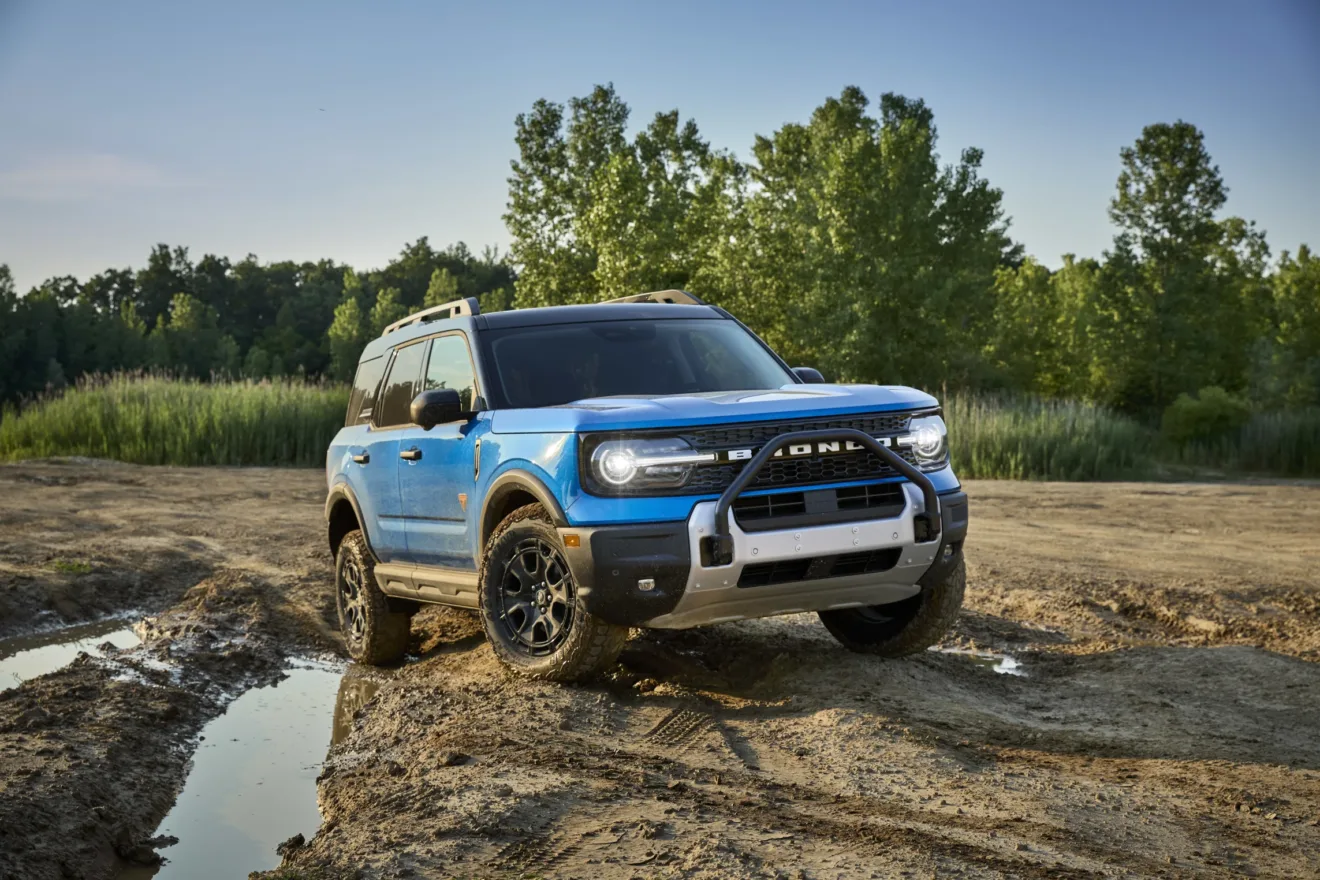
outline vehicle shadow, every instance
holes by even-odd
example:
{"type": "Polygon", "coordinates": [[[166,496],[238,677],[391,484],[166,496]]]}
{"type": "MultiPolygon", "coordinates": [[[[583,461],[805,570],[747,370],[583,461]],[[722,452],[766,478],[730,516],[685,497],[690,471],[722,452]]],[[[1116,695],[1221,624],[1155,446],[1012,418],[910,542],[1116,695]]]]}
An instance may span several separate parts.
{"type": "Polygon", "coordinates": [[[925,733],[928,739],[959,753],[975,747],[1016,748],[1083,756],[1269,763],[1320,770],[1320,699],[1320,665],[1250,646],[1200,647],[1143,647],[1080,655],[1034,652],[1019,656],[1022,675],[1001,674],[969,655],[934,652],[893,660],[848,653],[814,625],[751,622],[683,632],[647,632],[633,639],[621,660],[626,669],[679,689],[704,693],[721,704],[717,714],[727,725],[768,716],[806,716],[836,710],[869,713],[925,733]]]}

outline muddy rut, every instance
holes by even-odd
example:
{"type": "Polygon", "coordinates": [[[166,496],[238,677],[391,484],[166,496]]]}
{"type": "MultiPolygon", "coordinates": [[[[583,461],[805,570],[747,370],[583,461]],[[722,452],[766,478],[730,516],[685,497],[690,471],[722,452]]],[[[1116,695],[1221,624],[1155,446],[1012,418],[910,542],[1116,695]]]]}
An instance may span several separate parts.
{"type": "Polygon", "coordinates": [[[1320,488],[1312,485],[973,484],[967,608],[943,650],[896,662],[850,655],[807,615],[675,633],[636,633],[606,681],[570,688],[512,679],[498,665],[470,615],[432,608],[417,616],[410,660],[396,670],[347,669],[316,783],[320,830],[253,864],[180,864],[186,846],[152,839],[184,784],[202,731],[248,689],[277,683],[297,657],[336,663],[329,576],[320,519],[321,475],[305,471],[138,468],[86,461],[0,465],[0,637],[133,611],[142,648],[85,653],[65,668],[0,691],[0,877],[113,877],[164,856],[160,877],[238,876],[268,868],[270,877],[1320,877],[1320,587],[1320,488]],[[1020,665],[1008,675],[992,659],[1007,653],[1020,665]]]}

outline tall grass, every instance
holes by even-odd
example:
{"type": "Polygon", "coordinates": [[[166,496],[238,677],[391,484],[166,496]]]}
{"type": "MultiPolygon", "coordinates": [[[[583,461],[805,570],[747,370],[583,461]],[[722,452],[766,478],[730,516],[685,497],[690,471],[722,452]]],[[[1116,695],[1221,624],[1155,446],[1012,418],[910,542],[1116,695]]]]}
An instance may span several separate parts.
{"type": "Polygon", "coordinates": [[[954,393],[942,401],[949,429],[952,459],[960,477],[1002,479],[1089,480],[1141,479],[1154,473],[1156,464],[1152,456],[1158,441],[1154,432],[1133,420],[1098,407],[1074,402],[1045,401],[1021,397],[976,396],[954,393]]]}
{"type": "MultiPolygon", "coordinates": [[[[0,459],[78,455],[147,464],[321,466],[327,445],[342,423],[348,391],[341,386],[285,381],[204,384],[161,377],[119,376],[85,381],[64,394],[0,416],[0,459]]],[[[1211,470],[1222,476],[1264,475],[1320,477],[1320,410],[1255,415],[1240,431],[1213,442],[1173,446],[1150,427],[1103,408],[1074,402],[1045,401],[1017,396],[978,396],[954,393],[943,400],[955,467],[961,478],[1104,480],[1197,476],[1211,470]]]]}
{"type": "Polygon", "coordinates": [[[1225,470],[1238,474],[1265,474],[1296,477],[1320,477],[1320,409],[1313,409],[1256,414],[1238,431],[1214,441],[1193,442],[1169,451],[1169,458],[1185,465],[1225,470]]]}
{"type": "Polygon", "coordinates": [[[20,412],[11,408],[0,419],[0,459],[77,455],[145,464],[322,466],[328,444],[343,422],[348,392],[345,387],[285,380],[207,384],[159,377],[121,375],[84,381],[63,395],[31,404],[20,412]]]}

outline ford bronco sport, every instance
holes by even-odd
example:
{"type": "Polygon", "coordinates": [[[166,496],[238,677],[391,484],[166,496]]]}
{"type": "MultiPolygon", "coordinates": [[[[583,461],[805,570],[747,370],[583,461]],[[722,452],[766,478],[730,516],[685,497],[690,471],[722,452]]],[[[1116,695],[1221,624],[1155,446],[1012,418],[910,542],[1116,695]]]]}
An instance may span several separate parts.
{"type": "Polygon", "coordinates": [[[815,611],[829,632],[851,650],[892,657],[920,651],[940,640],[961,606],[965,580],[962,546],[968,523],[967,500],[949,464],[946,431],[937,400],[910,387],[826,384],[813,368],[791,368],[734,316],[681,291],[663,291],[603,303],[480,314],[475,298],[432,308],[398,321],[364,348],[345,423],[328,450],[326,518],[335,566],[337,611],[350,656],[367,664],[397,661],[407,649],[411,614],[425,601],[478,610],[496,656],[522,674],[565,681],[591,677],[613,664],[631,627],[683,628],[739,619],[815,611]]]}

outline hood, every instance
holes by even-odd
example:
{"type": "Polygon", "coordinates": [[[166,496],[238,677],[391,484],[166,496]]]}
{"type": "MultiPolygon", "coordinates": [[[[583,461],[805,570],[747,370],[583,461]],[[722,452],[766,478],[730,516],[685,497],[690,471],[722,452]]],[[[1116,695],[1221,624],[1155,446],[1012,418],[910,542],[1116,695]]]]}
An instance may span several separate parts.
{"type": "Polygon", "coordinates": [[[556,407],[502,410],[493,414],[492,430],[498,433],[543,433],[643,429],[803,418],[871,412],[930,408],[938,405],[936,398],[910,387],[898,386],[813,384],[787,386],[774,391],[715,392],[685,395],[607,397],[582,400],[556,407]]]}

